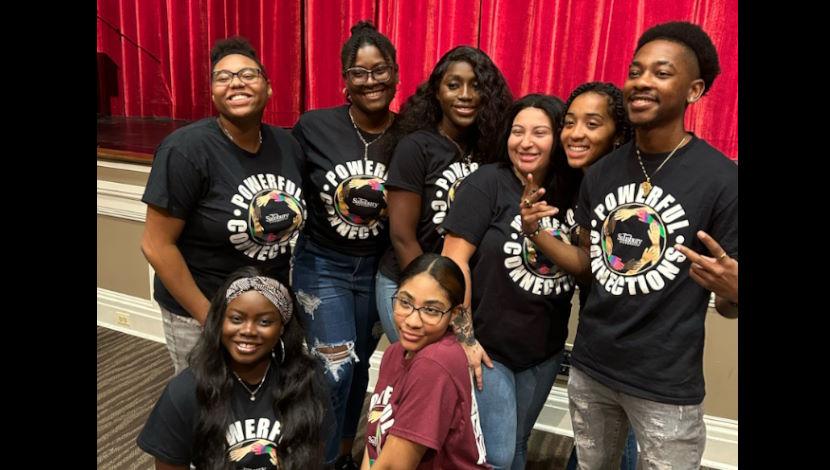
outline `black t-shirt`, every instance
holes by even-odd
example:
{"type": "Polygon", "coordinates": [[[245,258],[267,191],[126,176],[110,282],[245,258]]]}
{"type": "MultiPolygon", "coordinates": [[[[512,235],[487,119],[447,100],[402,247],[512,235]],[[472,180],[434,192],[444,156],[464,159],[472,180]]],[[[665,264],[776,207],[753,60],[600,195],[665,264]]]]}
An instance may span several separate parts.
{"type": "MultiPolygon", "coordinates": [[[[404,190],[418,194],[421,198],[420,216],[416,230],[419,244],[424,253],[440,253],[443,245],[443,234],[438,231],[454,199],[458,187],[467,176],[478,168],[478,163],[461,160],[455,145],[446,137],[441,135],[434,129],[417,131],[402,138],[396,146],[390,166],[387,187],[404,190]]],[[[394,255],[394,250],[390,247],[381,260],[380,269],[389,279],[397,280],[400,268],[394,255]]]]}
{"type": "Polygon", "coordinates": [[[699,230],[707,231],[733,258],[738,256],[738,200],[737,167],[720,152],[696,137],[679,151],[655,174],[655,170],[668,154],[653,155],[646,164],[654,187],[646,198],[639,184],[645,180],[631,141],[590,167],[582,183],[576,214],[576,223],[590,231],[592,283],[587,303],[581,311],[572,358],[574,365],[607,386],[625,393],[663,403],[686,405],[702,403],[705,391],[702,364],[705,319],[710,293],[689,277],[689,262],[673,246],[677,243],[689,246],[699,253],[711,255],[695,234],[699,230]]]}
{"type": "MultiPolygon", "coordinates": [[[[166,210],[174,217],[185,220],[185,226],[176,243],[199,289],[209,300],[231,272],[248,265],[262,267],[269,273],[287,275],[292,246],[306,218],[306,212],[301,183],[302,152],[297,142],[285,130],[262,124],[262,146],[257,154],[248,153],[230,141],[221,130],[215,118],[206,118],[175,131],[163,140],[157,150],[142,201],[166,210]]],[[[156,274],[154,282],[154,297],[161,306],[174,313],[185,316],[190,315],[172,296],[156,274]]]]}
{"type": "MultiPolygon", "coordinates": [[[[193,458],[193,444],[199,414],[195,378],[192,369],[188,368],[170,381],[156,404],[138,438],[137,443],[141,449],[159,459],[175,465],[189,465],[193,458]]],[[[278,468],[274,463],[277,458],[276,446],[279,441],[281,430],[281,423],[274,410],[271,390],[277,386],[276,371],[272,369],[268,373],[264,386],[256,395],[255,401],[250,401],[250,395],[238,382],[234,382],[232,410],[233,420],[227,430],[228,458],[237,470],[274,469],[278,468]]]]}
{"type": "Polygon", "coordinates": [[[387,133],[380,135],[361,134],[369,145],[366,160],[364,154],[366,149],[350,119],[347,105],[339,107],[310,111],[303,114],[291,132],[300,143],[305,155],[305,191],[308,196],[309,218],[304,231],[316,244],[354,256],[379,255],[388,245],[387,209],[385,184],[391,152],[383,151],[383,140],[392,137],[387,133]]]}
{"type": "MultiPolygon", "coordinates": [[[[555,265],[528,240],[521,236],[520,202],[523,186],[510,165],[495,163],[482,166],[466,180],[457,193],[454,203],[443,225],[445,230],[459,236],[478,248],[469,261],[471,272],[473,320],[475,336],[492,358],[515,370],[525,369],[548,359],[563,349],[566,338],[574,284],[574,279],[555,265]]],[[[544,218],[541,222],[545,230],[570,244],[570,237],[565,222],[557,216],[544,218]]],[[[550,204],[553,193],[548,193],[544,197],[550,204]]]]}

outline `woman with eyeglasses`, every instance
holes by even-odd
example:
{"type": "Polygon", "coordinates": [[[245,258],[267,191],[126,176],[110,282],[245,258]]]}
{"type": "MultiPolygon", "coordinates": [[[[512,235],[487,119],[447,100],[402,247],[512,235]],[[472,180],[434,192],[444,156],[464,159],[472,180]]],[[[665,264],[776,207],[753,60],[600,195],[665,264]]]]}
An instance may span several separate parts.
{"type": "MultiPolygon", "coordinates": [[[[545,197],[552,205],[565,209],[571,206],[576,195],[578,171],[568,167],[556,132],[565,114],[562,100],[552,96],[531,94],[515,102],[507,112],[497,162],[483,166],[464,181],[443,227],[447,231],[442,254],[453,259],[463,270],[469,282],[464,306],[472,309],[457,317],[454,327],[467,355],[477,383],[476,393],[489,463],[495,469],[523,469],[526,461],[527,440],[554,382],[562,359],[575,280],[545,257],[530,240],[535,234],[522,231],[519,201],[524,186],[532,179],[548,189],[545,197]]],[[[569,240],[568,227],[562,217],[547,216],[539,228],[562,240],[569,240]]]]}
{"type": "Polygon", "coordinates": [[[211,298],[230,273],[243,266],[256,266],[270,274],[288,276],[292,244],[306,216],[301,173],[302,151],[297,142],[284,130],[262,123],[263,112],[272,91],[265,69],[247,40],[237,37],[218,41],[211,51],[211,94],[218,116],[203,119],[177,130],[163,140],[157,149],[142,201],[147,204],[146,222],[141,242],[141,250],[154,269],[154,297],[161,307],[166,342],[176,374],[187,367],[187,355],[196,343],[206,319],[211,298]]]}
{"type": "Polygon", "coordinates": [[[367,414],[366,443],[361,469],[485,469],[485,450],[478,418],[478,410],[465,354],[452,332],[451,322],[463,309],[466,283],[462,271],[451,259],[434,253],[425,253],[415,258],[400,274],[400,287],[392,298],[393,316],[401,338],[385,350],[367,414]]]}
{"type": "Polygon", "coordinates": [[[501,72],[487,55],[479,49],[467,46],[457,46],[443,55],[428,78],[406,102],[399,118],[401,139],[396,148],[390,166],[389,178],[387,182],[391,247],[382,257],[376,280],[376,299],[384,330],[391,343],[398,339],[389,299],[396,289],[399,271],[423,252],[441,252],[443,237],[439,230],[461,182],[480,165],[492,160],[503,114],[512,102],[512,95],[501,72]]]}
{"type": "Polygon", "coordinates": [[[351,456],[351,450],[368,382],[369,359],[378,342],[381,328],[374,328],[378,320],[374,291],[374,278],[380,255],[388,245],[387,210],[385,182],[395,140],[391,127],[396,118],[389,106],[395,94],[398,80],[395,47],[369,22],[360,22],[354,26],[341,51],[342,74],[346,84],[347,105],[305,112],[292,130],[305,154],[305,192],[308,196],[309,219],[295,249],[293,282],[307,329],[307,343],[312,352],[324,365],[338,424],[338,431],[327,443],[327,457],[339,469],[357,468],[351,456]]]}

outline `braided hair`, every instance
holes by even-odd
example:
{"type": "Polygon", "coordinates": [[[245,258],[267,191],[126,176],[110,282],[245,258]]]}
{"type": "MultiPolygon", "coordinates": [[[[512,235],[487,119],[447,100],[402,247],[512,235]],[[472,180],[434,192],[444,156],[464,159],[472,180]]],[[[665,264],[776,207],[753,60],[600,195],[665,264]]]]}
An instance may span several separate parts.
{"type": "MultiPolygon", "coordinates": [[[[580,85],[571,93],[565,105],[565,113],[569,110],[572,103],[579,96],[585,93],[592,92],[605,96],[608,104],[608,114],[613,119],[615,126],[615,136],[617,139],[615,146],[621,145],[627,142],[632,138],[633,130],[624,105],[624,101],[622,91],[612,83],[608,82],[588,82],[580,85]]],[[[559,125],[558,133],[561,133],[564,122],[559,125]]]]}

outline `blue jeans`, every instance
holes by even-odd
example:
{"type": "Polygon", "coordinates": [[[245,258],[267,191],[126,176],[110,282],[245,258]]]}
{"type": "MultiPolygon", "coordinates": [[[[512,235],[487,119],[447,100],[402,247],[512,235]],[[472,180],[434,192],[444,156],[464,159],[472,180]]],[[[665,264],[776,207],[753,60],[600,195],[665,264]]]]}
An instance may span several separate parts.
{"type": "MultiPolygon", "coordinates": [[[[636,438],[632,427],[629,431],[625,446],[623,452],[620,470],[637,470],[637,463],[638,451],[636,438]]],[[[572,450],[569,460],[566,467],[566,470],[577,470],[578,466],[578,460],[576,454],[576,450],[575,446],[572,450]]]]}
{"type": "Polygon", "coordinates": [[[527,442],[536,420],[549,395],[564,354],[560,353],[537,365],[519,372],[515,372],[495,360],[493,370],[482,365],[483,391],[476,390],[476,395],[482,432],[486,449],[487,461],[495,470],[506,469],[524,469],[526,461],[527,442]]]}
{"type": "Polygon", "coordinates": [[[295,247],[292,285],[296,293],[299,305],[299,313],[303,318],[309,350],[323,365],[337,422],[336,433],[328,438],[326,446],[326,462],[332,462],[338,457],[340,440],[355,436],[368,384],[369,359],[377,345],[380,334],[379,328],[373,332],[378,320],[374,291],[374,278],[379,256],[350,256],[319,246],[301,234],[295,247]],[[319,348],[334,348],[337,352],[321,352],[319,348]]]}
{"type": "Polygon", "coordinates": [[[375,287],[376,302],[380,319],[385,333],[390,343],[398,342],[399,337],[397,327],[394,320],[392,308],[392,302],[391,298],[398,289],[398,284],[394,281],[378,271],[376,276],[375,287]]]}

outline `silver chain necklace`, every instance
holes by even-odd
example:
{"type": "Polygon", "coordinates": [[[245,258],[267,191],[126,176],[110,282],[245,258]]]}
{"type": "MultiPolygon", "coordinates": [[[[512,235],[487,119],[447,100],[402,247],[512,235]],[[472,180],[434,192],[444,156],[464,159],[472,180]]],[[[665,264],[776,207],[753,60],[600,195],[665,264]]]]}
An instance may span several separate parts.
{"type": "Polygon", "coordinates": [[[458,150],[459,154],[464,162],[468,165],[471,163],[472,156],[473,154],[472,149],[466,156],[461,146],[452,138],[447,134],[439,124],[438,127],[438,132],[443,136],[449,140],[458,150]]]}
{"type": "MultiPolygon", "coordinates": [[[[638,160],[638,161],[645,176],[646,180],[640,185],[645,196],[647,196],[653,187],[651,181],[650,177],[646,171],[643,162],[638,146],[635,145],[635,150],[638,160]]],[[[686,141],[688,135],[685,135],[678,145],[674,148],[653,173],[654,176],[686,141]]]]}
{"type": "Polygon", "coordinates": [[[370,142],[367,142],[364,138],[352,115],[351,111],[351,107],[349,107],[348,112],[351,122],[357,134],[361,141],[364,145],[364,161],[368,161],[368,150],[370,145],[380,140],[383,136],[390,126],[394,115],[390,113],[390,117],[386,125],[381,133],[374,139],[370,142]]]}
{"type": "Polygon", "coordinates": [[[250,395],[250,400],[254,402],[256,395],[263,385],[266,378],[270,369],[271,361],[268,361],[268,366],[258,386],[252,391],[236,372],[232,371],[233,375],[236,377],[239,382],[245,389],[250,395]]]}
{"type": "MultiPolygon", "coordinates": [[[[224,133],[232,142],[236,144],[236,142],[234,138],[226,128],[222,125],[221,121],[217,118],[217,122],[224,133]]],[[[259,143],[261,146],[262,142],[262,138],[261,129],[260,127],[259,134],[259,143]]]]}

